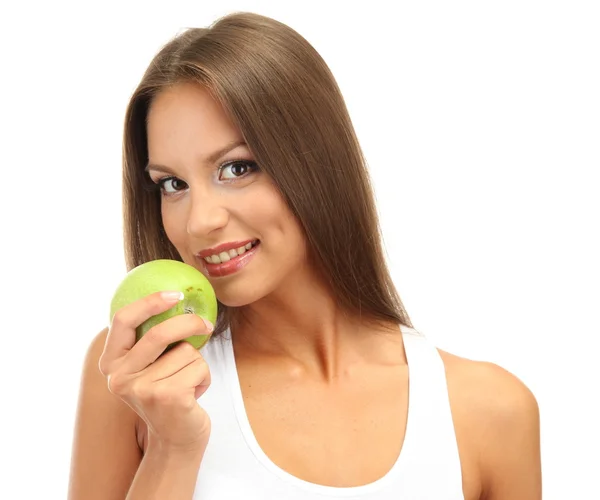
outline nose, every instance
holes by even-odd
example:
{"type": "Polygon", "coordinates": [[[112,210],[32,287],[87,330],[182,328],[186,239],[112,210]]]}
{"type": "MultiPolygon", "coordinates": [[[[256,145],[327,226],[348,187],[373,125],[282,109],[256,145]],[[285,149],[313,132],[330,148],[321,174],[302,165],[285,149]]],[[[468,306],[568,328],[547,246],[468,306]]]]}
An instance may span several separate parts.
{"type": "Polygon", "coordinates": [[[217,192],[212,192],[208,190],[204,190],[192,194],[187,223],[187,232],[190,236],[199,237],[204,237],[214,231],[226,226],[229,217],[229,213],[223,202],[223,197],[217,192]]]}

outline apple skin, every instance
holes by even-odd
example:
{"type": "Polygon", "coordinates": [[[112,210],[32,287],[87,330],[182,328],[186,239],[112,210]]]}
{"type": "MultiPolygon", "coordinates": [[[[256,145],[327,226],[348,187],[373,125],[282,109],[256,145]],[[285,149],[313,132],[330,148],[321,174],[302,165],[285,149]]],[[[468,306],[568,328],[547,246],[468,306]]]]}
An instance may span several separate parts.
{"type": "MultiPolygon", "coordinates": [[[[179,261],[167,259],[157,259],[140,265],[129,271],[114,293],[110,306],[110,322],[117,310],[152,293],[163,291],[182,291],[185,297],[169,310],[151,317],[136,328],[136,343],[151,328],[165,320],[180,314],[193,313],[206,319],[215,324],[217,316],[217,302],[214,290],[208,280],[202,273],[192,266],[179,261]]],[[[198,349],[203,347],[211,335],[196,335],[183,339],[198,349]]],[[[173,343],[168,346],[165,352],[177,344],[173,343]]]]}

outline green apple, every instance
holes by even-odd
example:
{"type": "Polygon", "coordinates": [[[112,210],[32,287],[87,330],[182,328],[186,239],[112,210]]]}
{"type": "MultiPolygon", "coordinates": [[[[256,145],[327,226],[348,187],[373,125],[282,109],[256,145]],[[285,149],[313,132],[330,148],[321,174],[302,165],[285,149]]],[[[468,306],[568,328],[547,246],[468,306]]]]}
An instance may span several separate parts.
{"type": "MultiPolygon", "coordinates": [[[[196,314],[215,324],[217,316],[217,302],[214,290],[206,277],[194,267],[179,261],[167,259],[159,259],[144,263],[129,271],[116,290],[110,304],[110,318],[111,322],[116,311],[125,306],[152,293],[163,291],[182,291],[185,297],[174,306],[166,311],[151,317],[136,328],[136,342],[140,340],[150,328],[174,316],[189,313],[196,314]]],[[[210,335],[195,335],[184,339],[198,350],[209,340],[210,335]]],[[[175,343],[168,346],[167,350],[173,347],[175,343]]]]}

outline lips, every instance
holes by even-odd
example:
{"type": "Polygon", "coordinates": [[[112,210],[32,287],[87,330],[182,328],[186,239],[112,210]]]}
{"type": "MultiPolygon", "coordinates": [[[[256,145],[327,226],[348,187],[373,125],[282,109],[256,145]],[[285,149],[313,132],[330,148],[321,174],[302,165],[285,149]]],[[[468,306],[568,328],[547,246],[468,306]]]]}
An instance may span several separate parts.
{"type": "Polygon", "coordinates": [[[237,256],[226,262],[215,264],[209,263],[198,255],[197,257],[206,271],[206,275],[213,277],[220,277],[232,274],[240,270],[247,265],[254,256],[260,247],[260,241],[258,241],[252,248],[241,255],[237,256]]]}
{"type": "Polygon", "coordinates": [[[227,252],[230,250],[239,248],[245,246],[249,243],[259,241],[255,239],[249,239],[249,240],[233,242],[226,243],[198,252],[197,256],[201,258],[209,257],[213,255],[218,255],[222,252],[227,252]]]}

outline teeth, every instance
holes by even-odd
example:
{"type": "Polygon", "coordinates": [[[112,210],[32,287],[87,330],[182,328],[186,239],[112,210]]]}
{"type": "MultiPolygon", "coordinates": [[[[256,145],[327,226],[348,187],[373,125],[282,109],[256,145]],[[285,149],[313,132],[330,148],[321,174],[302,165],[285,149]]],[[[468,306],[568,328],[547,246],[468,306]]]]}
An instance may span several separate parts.
{"type": "Polygon", "coordinates": [[[213,255],[205,258],[205,261],[209,263],[216,264],[227,262],[232,259],[244,253],[252,248],[255,242],[251,242],[243,246],[236,249],[232,249],[226,252],[224,251],[217,255],[213,255]]]}

